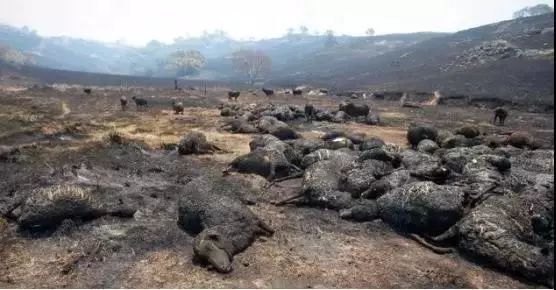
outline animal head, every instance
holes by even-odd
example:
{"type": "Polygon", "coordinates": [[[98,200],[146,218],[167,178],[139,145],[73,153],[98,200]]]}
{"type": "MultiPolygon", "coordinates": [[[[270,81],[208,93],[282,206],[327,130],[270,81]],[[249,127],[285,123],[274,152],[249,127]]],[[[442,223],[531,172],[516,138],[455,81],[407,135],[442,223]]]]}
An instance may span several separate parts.
{"type": "Polygon", "coordinates": [[[194,248],[194,255],[202,261],[211,265],[219,272],[224,273],[228,273],[232,271],[232,262],[230,254],[224,249],[224,243],[222,235],[215,229],[207,229],[199,234],[195,239],[194,248]]]}

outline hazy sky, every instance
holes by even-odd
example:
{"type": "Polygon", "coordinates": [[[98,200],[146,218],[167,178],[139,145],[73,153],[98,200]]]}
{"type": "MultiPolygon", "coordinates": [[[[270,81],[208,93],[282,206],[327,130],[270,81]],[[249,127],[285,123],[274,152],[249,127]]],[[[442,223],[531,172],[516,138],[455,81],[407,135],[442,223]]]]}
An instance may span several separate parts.
{"type": "Polygon", "coordinates": [[[362,35],[367,27],[373,27],[378,34],[399,33],[423,31],[436,31],[451,32],[511,18],[513,12],[523,7],[543,3],[554,6],[554,1],[538,0],[339,0],[156,0],[0,0],[0,22],[18,26],[27,26],[42,35],[51,36],[71,36],[104,41],[124,40],[127,44],[142,45],[152,39],[168,42],[179,36],[198,36],[205,30],[222,29],[237,39],[277,37],[284,34],[289,27],[307,26],[311,31],[332,29],[338,34],[362,35]]]}

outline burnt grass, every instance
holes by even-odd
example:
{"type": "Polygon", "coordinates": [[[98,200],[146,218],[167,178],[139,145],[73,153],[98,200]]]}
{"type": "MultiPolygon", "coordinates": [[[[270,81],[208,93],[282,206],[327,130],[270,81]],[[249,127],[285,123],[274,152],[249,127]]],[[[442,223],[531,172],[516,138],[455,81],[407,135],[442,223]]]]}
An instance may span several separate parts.
{"type": "MultiPolygon", "coordinates": [[[[394,231],[380,221],[357,223],[340,219],[337,212],[295,206],[275,207],[270,202],[295,194],[299,189],[301,180],[290,180],[268,190],[264,188],[265,180],[258,176],[233,173],[229,178],[245,185],[244,196],[258,203],[248,206],[277,232],[271,237],[261,237],[248,249],[233,258],[234,271],[223,275],[192,263],[192,238],[176,226],[179,191],[168,185],[184,184],[196,176],[220,174],[233,158],[248,152],[251,135],[229,133],[219,129],[223,122],[216,107],[227,100],[227,88],[210,87],[206,96],[202,91],[177,91],[151,88],[135,88],[131,91],[113,87],[94,87],[92,95],[85,95],[80,87],[70,87],[63,89],[0,90],[0,145],[19,146],[19,151],[0,161],[0,288],[118,288],[187,288],[256,287],[305,288],[335,287],[352,288],[526,288],[538,287],[454,254],[438,255],[394,231]],[[83,165],[97,175],[99,182],[121,182],[134,193],[119,201],[138,207],[133,219],[106,216],[92,220],[65,221],[50,232],[37,233],[19,230],[11,214],[30,189],[37,187],[54,171],[83,165]],[[225,152],[208,155],[182,156],[166,149],[190,131],[200,131],[225,152]],[[120,95],[145,97],[150,107],[144,112],[137,112],[133,103],[124,113],[119,108],[120,95]],[[186,107],[184,115],[174,115],[170,106],[172,96],[181,99],[186,107]]],[[[354,100],[370,105],[372,111],[379,112],[385,125],[371,126],[354,123],[294,122],[293,126],[306,138],[316,138],[323,132],[338,129],[378,136],[391,143],[406,146],[405,132],[411,122],[430,124],[451,131],[464,124],[477,124],[485,133],[527,131],[552,149],[554,142],[554,115],[511,111],[505,127],[491,126],[491,109],[475,107],[429,107],[422,109],[400,108],[395,101],[354,100]]],[[[304,105],[309,101],[317,107],[335,108],[342,99],[338,97],[294,96],[277,94],[271,101],[260,92],[257,97],[243,90],[238,103],[268,102],[304,105]]]]}

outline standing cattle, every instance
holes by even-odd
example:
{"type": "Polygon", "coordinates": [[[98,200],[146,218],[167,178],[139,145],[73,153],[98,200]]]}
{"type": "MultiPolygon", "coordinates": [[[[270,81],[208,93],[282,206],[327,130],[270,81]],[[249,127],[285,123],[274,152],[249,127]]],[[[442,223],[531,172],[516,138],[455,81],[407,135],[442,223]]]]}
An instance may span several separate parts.
{"type": "Polygon", "coordinates": [[[228,94],[228,99],[229,101],[233,99],[234,99],[236,102],[238,98],[240,94],[240,92],[239,91],[229,91],[228,94]]]}
{"type": "Polygon", "coordinates": [[[267,97],[270,97],[274,95],[274,90],[270,89],[262,88],[262,90],[267,97]]]}
{"type": "Polygon", "coordinates": [[[92,89],[88,88],[86,88],[82,91],[86,94],[89,95],[92,93],[92,89]]]}
{"type": "Polygon", "coordinates": [[[140,98],[135,97],[137,96],[133,96],[132,98],[134,101],[136,105],[138,111],[141,107],[142,108],[146,109],[148,104],[147,100],[140,98]]]}
{"type": "Polygon", "coordinates": [[[315,109],[313,105],[311,104],[306,104],[304,110],[305,116],[307,121],[312,121],[314,119],[315,115],[315,109]]]}
{"type": "Polygon", "coordinates": [[[174,100],[172,100],[172,105],[174,112],[174,114],[184,114],[184,107],[183,102],[174,100]]]}
{"type": "Polygon", "coordinates": [[[121,96],[120,101],[122,111],[125,111],[128,103],[127,97],[125,96],[121,96]]]}
{"type": "Polygon", "coordinates": [[[303,91],[300,89],[292,89],[292,92],[294,96],[299,96],[303,94],[303,91]]]}
{"type": "Polygon", "coordinates": [[[493,124],[496,124],[497,118],[502,126],[503,124],[504,126],[505,119],[506,119],[508,115],[508,111],[505,109],[501,107],[499,107],[494,110],[494,117],[493,124]]]}

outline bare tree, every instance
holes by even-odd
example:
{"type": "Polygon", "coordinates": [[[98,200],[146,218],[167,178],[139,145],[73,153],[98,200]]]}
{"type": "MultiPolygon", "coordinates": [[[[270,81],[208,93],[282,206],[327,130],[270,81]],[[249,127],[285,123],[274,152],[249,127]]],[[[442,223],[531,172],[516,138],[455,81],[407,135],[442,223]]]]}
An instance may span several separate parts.
{"type": "Polygon", "coordinates": [[[368,28],[365,32],[366,35],[369,36],[373,36],[375,35],[375,31],[374,28],[368,28]]]}
{"type": "Polygon", "coordinates": [[[251,50],[243,49],[237,51],[233,53],[232,58],[233,66],[236,71],[247,75],[250,85],[254,84],[257,79],[270,72],[271,66],[271,61],[270,57],[263,52],[259,50],[251,50]]]}
{"type": "Polygon", "coordinates": [[[299,30],[301,34],[306,35],[307,35],[309,30],[307,26],[302,25],[302,26],[299,27],[299,30]]]}
{"type": "Polygon", "coordinates": [[[187,51],[178,51],[168,56],[166,63],[166,69],[175,72],[176,76],[179,77],[185,76],[185,77],[194,75],[198,74],[201,68],[205,62],[205,58],[199,51],[193,50],[187,51]]]}

